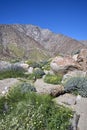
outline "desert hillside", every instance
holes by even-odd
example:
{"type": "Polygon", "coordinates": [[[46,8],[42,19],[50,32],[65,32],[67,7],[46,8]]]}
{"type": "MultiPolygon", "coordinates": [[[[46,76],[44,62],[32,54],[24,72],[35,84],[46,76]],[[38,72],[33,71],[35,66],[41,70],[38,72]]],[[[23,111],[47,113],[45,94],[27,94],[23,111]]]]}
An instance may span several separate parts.
{"type": "Polygon", "coordinates": [[[0,26],[0,59],[31,59],[36,60],[47,59],[47,58],[61,54],[67,55],[65,54],[71,54],[73,52],[79,50],[77,49],[85,48],[85,45],[81,44],[82,43],[78,41],[69,37],[65,36],[61,34],[56,34],[47,29],[43,29],[39,27],[31,25],[13,24],[10,25],[2,24],[0,26]]]}
{"type": "Polygon", "coordinates": [[[7,58],[10,59],[8,58],[13,59],[13,58],[16,59],[31,59],[36,60],[43,59],[49,57],[48,53],[47,52],[43,47],[42,45],[41,45],[31,37],[26,35],[26,34],[23,33],[14,28],[14,26],[12,25],[0,25],[0,57],[1,59],[5,58],[3,59],[7,58]]]}

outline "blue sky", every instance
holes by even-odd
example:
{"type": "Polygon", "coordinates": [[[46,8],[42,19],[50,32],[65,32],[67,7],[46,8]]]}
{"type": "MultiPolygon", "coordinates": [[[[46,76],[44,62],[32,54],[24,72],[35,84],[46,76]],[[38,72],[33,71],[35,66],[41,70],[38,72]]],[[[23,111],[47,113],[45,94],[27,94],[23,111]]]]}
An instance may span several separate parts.
{"type": "Polygon", "coordinates": [[[43,28],[47,28],[51,30],[56,33],[60,33],[71,37],[80,40],[87,40],[87,0],[0,0],[0,24],[12,24],[16,23],[23,24],[31,24],[39,26],[43,28]]]}

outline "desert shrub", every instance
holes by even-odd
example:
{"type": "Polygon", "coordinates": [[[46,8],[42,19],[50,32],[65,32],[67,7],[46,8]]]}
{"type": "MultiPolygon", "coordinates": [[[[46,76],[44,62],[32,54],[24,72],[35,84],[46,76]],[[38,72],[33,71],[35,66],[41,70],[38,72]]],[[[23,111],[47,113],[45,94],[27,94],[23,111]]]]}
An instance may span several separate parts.
{"type": "Polygon", "coordinates": [[[83,97],[87,97],[87,77],[73,77],[71,78],[67,81],[66,82],[64,85],[65,91],[68,92],[74,92],[79,94],[83,97]]]}
{"type": "Polygon", "coordinates": [[[72,116],[72,111],[67,108],[57,105],[53,102],[51,97],[47,95],[39,95],[33,92],[28,91],[27,93],[21,93],[21,91],[19,91],[17,87],[12,89],[11,89],[9,93],[4,98],[0,98],[0,110],[1,109],[4,107],[1,107],[3,105],[2,102],[6,100],[9,109],[10,109],[9,111],[5,111],[0,113],[0,130],[67,130],[69,125],[70,125],[69,121],[72,116]]]}
{"type": "Polygon", "coordinates": [[[38,68],[36,68],[33,73],[36,79],[38,78],[42,78],[43,75],[45,75],[44,71],[42,69],[38,68]]]}
{"type": "Polygon", "coordinates": [[[62,76],[60,75],[55,75],[47,74],[44,79],[44,82],[52,84],[60,84],[62,79],[62,76]]]}
{"type": "Polygon", "coordinates": [[[43,61],[39,63],[42,69],[45,70],[50,70],[50,62],[52,61],[46,61],[48,60],[44,61],[43,61]]]}
{"type": "Polygon", "coordinates": [[[37,68],[41,68],[40,64],[34,61],[29,60],[26,62],[30,67],[37,68]]]}
{"type": "Polygon", "coordinates": [[[26,93],[30,91],[36,92],[36,90],[34,86],[29,83],[25,82],[19,84],[15,87],[16,91],[20,91],[22,93],[26,93]]]}

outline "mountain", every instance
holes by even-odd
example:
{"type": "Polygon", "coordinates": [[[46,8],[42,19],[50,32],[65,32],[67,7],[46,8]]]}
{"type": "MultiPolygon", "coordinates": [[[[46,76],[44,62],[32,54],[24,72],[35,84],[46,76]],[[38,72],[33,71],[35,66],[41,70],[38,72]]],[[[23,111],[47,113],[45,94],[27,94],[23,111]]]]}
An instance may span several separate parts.
{"type": "Polygon", "coordinates": [[[81,40],[80,42],[85,45],[87,46],[87,40],[81,40]]]}
{"type": "Polygon", "coordinates": [[[12,25],[1,24],[0,27],[0,59],[5,58],[11,59],[15,58],[26,59],[30,59],[37,60],[44,59],[60,54],[65,54],[63,55],[71,54],[72,52],[82,48],[85,48],[85,45],[81,44],[82,43],[78,41],[69,37],[65,36],[61,34],[56,34],[47,29],[43,29],[39,27],[32,25],[24,24],[26,25],[18,24],[10,24],[12,25]]]}
{"type": "Polygon", "coordinates": [[[32,38],[33,37],[28,36],[24,33],[23,33],[17,29],[14,28],[14,25],[0,25],[0,59],[4,58],[5,59],[14,59],[12,58],[17,59],[28,59],[37,60],[42,59],[50,57],[49,56],[48,52],[44,49],[44,47],[32,38]]]}
{"type": "Polygon", "coordinates": [[[60,53],[63,54],[71,54],[71,52],[72,52],[79,49],[84,48],[84,45],[80,42],[76,40],[69,37],[65,36],[61,34],[56,34],[47,29],[42,29],[39,27],[32,25],[14,25],[14,28],[17,29],[21,32],[26,34],[26,35],[31,37],[38,42],[47,50],[52,54],[56,55],[60,53]]]}

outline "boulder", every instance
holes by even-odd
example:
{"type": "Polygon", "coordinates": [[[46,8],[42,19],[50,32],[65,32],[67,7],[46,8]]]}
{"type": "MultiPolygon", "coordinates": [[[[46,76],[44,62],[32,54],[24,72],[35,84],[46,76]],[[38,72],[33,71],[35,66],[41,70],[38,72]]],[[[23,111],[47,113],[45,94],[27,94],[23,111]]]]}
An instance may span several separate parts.
{"type": "Polygon", "coordinates": [[[48,84],[43,81],[43,79],[37,79],[35,83],[34,84],[34,85],[36,89],[37,93],[42,94],[48,94],[54,97],[55,97],[63,93],[64,91],[64,87],[62,85],[58,85],[48,84]]]}
{"type": "Polygon", "coordinates": [[[29,66],[28,64],[19,62],[16,63],[12,63],[4,61],[0,61],[0,71],[4,71],[13,69],[18,70],[23,70],[27,71],[29,66]]]}
{"type": "Polygon", "coordinates": [[[3,71],[11,69],[11,64],[8,62],[4,61],[0,61],[0,71],[3,71]]]}
{"type": "Polygon", "coordinates": [[[33,67],[29,67],[28,69],[28,73],[31,74],[33,73],[33,67]]]}
{"type": "Polygon", "coordinates": [[[73,55],[72,58],[75,59],[73,60],[77,62],[78,60],[78,54],[73,55]]]}
{"type": "Polygon", "coordinates": [[[74,94],[69,94],[67,93],[63,95],[59,95],[61,96],[54,98],[56,99],[52,99],[58,104],[65,105],[65,106],[70,105],[68,106],[73,105],[77,104],[76,103],[76,96],[72,95],[74,94]]]}
{"type": "Polygon", "coordinates": [[[78,69],[80,69],[79,66],[72,57],[66,56],[68,57],[64,57],[58,56],[59,57],[55,57],[52,61],[50,65],[52,70],[55,72],[53,73],[59,73],[64,74],[68,72],[68,71],[72,71],[78,69]]]}
{"type": "Polygon", "coordinates": [[[29,65],[25,63],[18,62],[13,64],[12,64],[11,68],[18,70],[23,70],[27,71],[29,66],[29,65]]]}
{"type": "Polygon", "coordinates": [[[21,63],[20,65],[23,69],[27,70],[29,66],[29,65],[25,63],[21,63]]]}
{"type": "Polygon", "coordinates": [[[77,61],[79,65],[80,65],[82,70],[87,71],[87,49],[81,49],[80,52],[77,57],[77,61]]]}
{"type": "Polygon", "coordinates": [[[18,79],[13,78],[10,78],[6,79],[0,80],[0,96],[3,95],[5,95],[11,87],[20,82],[18,79]]]}

